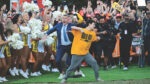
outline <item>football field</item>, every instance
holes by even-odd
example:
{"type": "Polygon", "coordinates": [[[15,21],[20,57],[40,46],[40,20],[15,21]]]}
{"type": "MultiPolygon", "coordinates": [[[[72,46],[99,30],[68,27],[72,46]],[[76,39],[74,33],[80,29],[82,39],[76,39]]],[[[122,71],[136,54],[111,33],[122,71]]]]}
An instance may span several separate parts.
{"type": "MultiPolygon", "coordinates": [[[[83,84],[150,84],[150,67],[147,66],[143,68],[138,68],[138,66],[130,66],[128,71],[124,71],[118,67],[119,68],[113,69],[109,69],[111,70],[105,71],[104,72],[103,67],[100,67],[99,74],[102,80],[103,78],[104,82],[95,82],[94,76],[94,72],[93,72],[92,68],[88,67],[83,67],[81,68],[83,72],[86,76],[87,77],[76,78],[72,78],[68,79],[67,83],[73,84],[71,83],[80,84],[78,83],[83,84]]],[[[60,83],[61,80],[57,79],[57,78],[59,75],[59,73],[47,72],[41,72],[44,73],[40,76],[36,77],[31,77],[27,79],[23,78],[22,76],[14,77],[7,77],[9,81],[10,82],[5,82],[6,84],[11,83],[9,84],[14,83],[23,84],[21,83],[30,84],[37,84],[37,83],[39,84],[44,83],[42,84],[55,83],[60,83]]]]}

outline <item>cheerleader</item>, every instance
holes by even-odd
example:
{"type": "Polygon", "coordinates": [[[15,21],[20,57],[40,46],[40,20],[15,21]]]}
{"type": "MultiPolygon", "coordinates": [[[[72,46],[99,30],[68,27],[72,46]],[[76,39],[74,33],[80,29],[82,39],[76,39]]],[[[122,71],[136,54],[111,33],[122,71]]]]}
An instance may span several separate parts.
{"type": "MultiPolygon", "coordinates": [[[[51,33],[53,34],[52,38],[53,36],[54,42],[51,46],[51,58],[50,56],[51,70],[53,72],[59,72],[58,68],[56,66],[56,58],[55,60],[56,56],[56,52],[57,38],[57,32],[51,33]]],[[[52,14],[51,16],[51,20],[50,18],[48,22],[49,22],[49,29],[54,27],[52,26],[57,23],[57,21],[55,24],[54,21],[55,23],[54,14],[52,14]]],[[[61,19],[61,16],[56,17],[60,19],[61,19]]],[[[58,24],[61,20],[60,21],[58,19],[58,24]]]]}
{"type": "Polygon", "coordinates": [[[4,82],[9,80],[6,79],[6,76],[8,68],[6,61],[6,59],[4,58],[6,58],[4,53],[5,49],[5,48],[10,41],[6,41],[6,38],[4,34],[4,27],[2,23],[0,23],[0,82],[4,82]]]}
{"type": "MultiPolygon", "coordinates": [[[[50,64],[50,59],[51,55],[53,55],[52,59],[55,59],[53,54],[55,53],[52,51],[52,46],[51,45],[47,46],[49,45],[45,45],[46,55],[44,59],[44,62],[42,66],[42,69],[46,71],[50,71],[50,67],[49,62],[50,64]]],[[[53,18],[52,20],[51,16],[52,18],[50,10],[47,11],[47,7],[44,12],[44,17],[43,15],[44,21],[45,28],[44,26],[43,30],[46,31],[50,30],[49,29],[53,27],[52,22],[53,18]]],[[[53,64],[53,63],[52,62],[52,64],[53,64]]]]}
{"type": "MultiPolygon", "coordinates": [[[[11,66],[11,61],[12,63],[11,59],[12,61],[11,51],[11,47],[7,44],[5,47],[5,51],[4,52],[6,57],[7,65],[8,70],[11,66]]],[[[13,32],[12,31],[11,29],[7,29],[5,35],[6,33],[6,37],[7,37],[11,36],[13,32]]]]}
{"type": "MultiPolygon", "coordinates": [[[[50,67],[49,63],[50,61],[50,57],[52,53],[52,49],[51,46],[44,45],[46,46],[44,46],[46,51],[46,56],[44,58],[44,62],[42,66],[42,69],[46,71],[50,71],[50,67]]],[[[45,27],[43,29],[44,31],[48,31],[51,27],[52,29],[52,25],[50,23],[49,25],[51,15],[50,17],[50,15],[46,15],[46,17],[47,17],[45,22],[44,23],[45,27]]]]}
{"type": "Polygon", "coordinates": [[[44,46],[41,39],[39,38],[35,39],[32,39],[32,52],[34,59],[35,57],[35,62],[33,66],[32,73],[31,71],[31,76],[37,76],[41,75],[40,69],[41,69],[42,62],[44,57],[44,46]]]}
{"type": "MultiPolygon", "coordinates": [[[[19,71],[19,66],[21,63],[21,56],[23,55],[22,52],[23,54],[22,50],[24,49],[16,50],[18,49],[13,49],[12,58],[13,62],[12,60],[12,65],[13,69],[9,69],[11,75],[13,76],[17,75],[18,77],[19,73],[18,74],[19,71]]],[[[20,27],[22,22],[22,18],[20,14],[16,14],[12,20],[13,24],[13,28],[14,26],[13,30],[15,33],[19,33],[21,38],[20,40],[22,40],[22,33],[20,27]]]]}
{"type": "Polygon", "coordinates": [[[38,76],[36,72],[37,67],[39,59],[38,61],[38,43],[39,39],[38,38],[36,39],[32,39],[32,54],[35,60],[34,64],[32,68],[31,76],[38,76]]]}
{"type": "MultiPolygon", "coordinates": [[[[32,35],[23,33],[22,37],[24,38],[22,39],[24,43],[23,51],[24,53],[25,54],[21,55],[21,61],[22,69],[20,69],[20,73],[24,78],[28,78],[28,74],[29,76],[27,68],[28,60],[30,55],[31,49],[31,36],[32,35]]],[[[22,32],[24,31],[22,30],[26,30],[22,28],[29,28],[28,22],[29,18],[29,16],[27,12],[26,12],[24,13],[23,14],[23,19],[24,21],[21,27],[20,27],[22,32]]]]}

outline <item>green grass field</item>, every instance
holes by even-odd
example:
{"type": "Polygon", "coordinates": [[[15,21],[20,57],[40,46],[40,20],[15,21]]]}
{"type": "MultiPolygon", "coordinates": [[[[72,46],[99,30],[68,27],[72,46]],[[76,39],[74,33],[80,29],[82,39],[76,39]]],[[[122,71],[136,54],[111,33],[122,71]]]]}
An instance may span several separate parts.
{"type": "MultiPolygon", "coordinates": [[[[130,66],[128,71],[124,71],[118,67],[119,68],[113,69],[109,69],[111,70],[105,71],[104,72],[103,67],[100,67],[100,71],[99,71],[100,73],[99,74],[102,79],[106,81],[105,82],[100,84],[122,84],[120,83],[125,84],[150,84],[150,67],[138,68],[138,66],[130,66]],[[149,83],[144,83],[140,81],[144,81],[144,80],[148,82],[149,83]],[[124,81],[127,80],[129,81],[124,81]],[[134,83],[129,83],[132,82],[134,83]],[[138,82],[135,82],[136,81],[138,82]],[[128,83],[125,83],[126,82],[128,83]]],[[[57,78],[59,75],[59,73],[45,72],[42,73],[44,74],[38,77],[31,77],[28,79],[24,79],[24,78],[20,76],[16,77],[7,77],[9,81],[10,82],[5,82],[6,84],[9,83],[20,83],[18,84],[25,83],[58,83],[62,80],[57,79],[57,78]]],[[[95,81],[94,77],[94,73],[92,69],[93,68],[87,67],[83,67],[82,70],[86,76],[87,77],[77,78],[72,78],[68,79],[68,83],[87,83],[91,84],[92,83],[96,83],[93,81],[95,81]]]]}

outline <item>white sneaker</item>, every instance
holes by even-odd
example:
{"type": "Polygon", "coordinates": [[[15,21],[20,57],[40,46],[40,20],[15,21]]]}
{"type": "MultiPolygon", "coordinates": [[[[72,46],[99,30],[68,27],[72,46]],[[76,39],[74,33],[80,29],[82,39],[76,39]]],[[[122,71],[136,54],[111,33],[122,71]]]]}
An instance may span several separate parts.
{"type": "Polygon", "coordinates": [[[32,76],[37,76],[39,75],[35,72],[30,74],[32,76]]]}
{"type": "Polygon", "coordinates": [[[0,81],[1,84],[3,81],[0,81]]]}
{"type": "Polygon", "coordinates": [[[54,68],[53,67],[52,72],[58,72],[60,71],[56,68],[54,68]]]}
{"type": "Polygon", "coordinates": [[[83,75],[81,76],[84,77],[85,77],[85,75],[80,69],[79,74],[83,75]]]}
{"type": "Polygon", "coordinates": [[[38,76],[42,75],[40,71],[38,72],[36,72],[38,76]]]}
{"type": "Polygon", "coordinates": [[[25,73],[28,75],[29,75],[29,70],[27,69],[25,73]]]}
{"type": "Polygon", "coordinates": [[[20,73],[24,78],[28,78],[28,74],[27,76],[26,72],[24,72],[21,68],[20,73]]]}
{"type": "Polygon", "coordinates": [[[79,73],[77,70],[75,73],[75,75],[82,75],[80,76],[85,77],[85,75],[80,69],[79,73]]]}
{"type": "Polygon", "coordinates": [[[62,79],[66,76],[64,74],[60,74],[58,78],[58,79],[62,79]]]}
{"type": "Polygon", "coordinates": [[[66,79],[62,79],[61,82],[62,83],[66,83],[67,80],[66,79]]]}
{"type": "Polygon", "coordinates": [[[43,70],[46,71],[47,71],[47,68],[45,64],[43,64],[42,67],[43,70]]]}
{"type": "Polygon", "coordinates": [[[115,65],[111,67],[112,69],[117,68],[117,66],[115,65]]]}
{"type": "Polygon", "coordinates": [[[1,77],[1,81],[5,81],[3,82],[9,81],[5,78],[7,77],[1,77]]]}
{"type": "Polygon", "coordinates": [[[11,75],[11,76],[15,76],[15,73],[10,67],[9,71],[11,75]]]}
{"type": "Polygon", "coordinates": [[[79,72],[77,71],[75,71],[74,75],[79,75],[79,72]]]}
{"type": "Polygon", "coordinates": [[[0,81],[4,82],[3,81],[3,77],[0,77],[0,81]]]}
{"type": "Polygon", "coordinates": [[[123,67],[123,70],[126,71],[128,70],[128,67],[123,67]]]}
{"type": "Polygon", "coordinates": [[[99,82],[103,82],[105,81],[100,78],[97,78],[96,81],[99,82]]]}
{"type": "Polygon", "coordinates": [[[14,71],[15,75],[19,76],[19,71],[20,70],[16,69],[16,67],[14,67],[14,71]]]}
{"type": "Polygon", "coordinates": [[[46,66],[48,72],[49,70],[50,72],[50,66],[46,66]]]}

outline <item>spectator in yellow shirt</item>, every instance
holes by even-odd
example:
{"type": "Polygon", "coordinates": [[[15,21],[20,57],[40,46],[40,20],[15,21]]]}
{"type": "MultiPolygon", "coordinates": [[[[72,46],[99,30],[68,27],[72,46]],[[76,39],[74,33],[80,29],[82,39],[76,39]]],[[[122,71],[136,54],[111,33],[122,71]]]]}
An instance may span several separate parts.
{"type": "Polygon", "coordinates": [[[74,37],[74,39],[72,45],[71,53],[72,55],[71,64],[67,71],[66,72],[65,76],[61,82],[61,83],[65,83],[68,77],[71,73],[72,71],[76,70],[76,68],[80,65],[83,60],[90,65],[91,65],[91,66],[93,69],[95,73],[96,82],[97,81],[104,81],[100,79],[99,76],[99,69],[98,65],[96,61],[89,52],[89,48],[90,48],[92,42],[99,40],[101,39],[95,35],[97,34],[93,31],[93,30],[95,26],[95,25],[94,21],[90,20],[87,23],[88,26],[85,29],[73,26],[71,27],[72,29],[72,31],[71,31],[74,37]]]}

